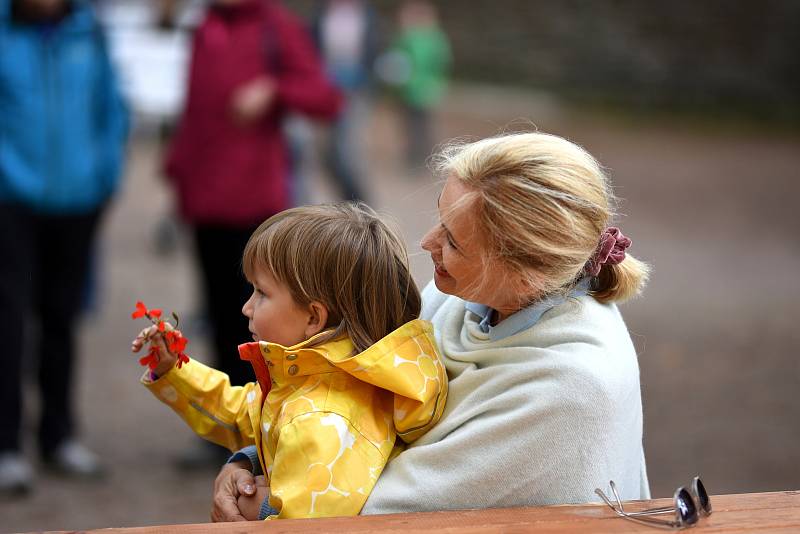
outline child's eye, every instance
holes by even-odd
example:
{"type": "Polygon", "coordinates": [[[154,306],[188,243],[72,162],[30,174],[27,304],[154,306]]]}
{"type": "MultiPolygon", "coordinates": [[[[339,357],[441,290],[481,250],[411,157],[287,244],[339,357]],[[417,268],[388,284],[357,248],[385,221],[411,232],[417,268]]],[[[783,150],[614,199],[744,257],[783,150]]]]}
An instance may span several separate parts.
{"type": "Polygon", "coordinates": [[[265,296],[265,293],[259,288],[255,286],[253,286],[253,293],[259,296],[265,296]]]}

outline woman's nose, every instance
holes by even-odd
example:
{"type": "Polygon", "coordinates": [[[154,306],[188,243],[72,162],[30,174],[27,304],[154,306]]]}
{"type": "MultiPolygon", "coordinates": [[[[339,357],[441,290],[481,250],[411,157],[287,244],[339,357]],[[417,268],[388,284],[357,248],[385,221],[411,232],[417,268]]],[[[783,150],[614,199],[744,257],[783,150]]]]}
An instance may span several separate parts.
{"type": "Polygon", "coordinates": [[[424,235],[419,245],[425,250],[429,252],[433,252],[436,247],[436,239],[437,231],[436,227],[433,227],[424,235]]]}

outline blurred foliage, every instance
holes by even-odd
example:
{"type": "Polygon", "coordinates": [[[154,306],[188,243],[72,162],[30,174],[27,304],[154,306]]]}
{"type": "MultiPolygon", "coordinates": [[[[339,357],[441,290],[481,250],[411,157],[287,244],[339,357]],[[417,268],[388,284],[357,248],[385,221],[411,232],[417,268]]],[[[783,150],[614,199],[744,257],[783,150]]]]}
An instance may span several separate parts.
{"type": "MultiPolygon", "coordinates": [[[[441,22],[451,39],[455,54],[455,79],[547,89],[578,102],[636,110],[687,111],[713,115],[734,115],[800,124],[800,19],[800,0],[680,0],[673,2],[648,0],[441,0],[433,3],[439,8],[441,22]]],[[[391,35],[395,11],[401,0],[373,1],[383,18],[385,36],[391,35]]],[[[313,12],[318,0],[290,0],[286,3],[306,15],[313,12]]]]}

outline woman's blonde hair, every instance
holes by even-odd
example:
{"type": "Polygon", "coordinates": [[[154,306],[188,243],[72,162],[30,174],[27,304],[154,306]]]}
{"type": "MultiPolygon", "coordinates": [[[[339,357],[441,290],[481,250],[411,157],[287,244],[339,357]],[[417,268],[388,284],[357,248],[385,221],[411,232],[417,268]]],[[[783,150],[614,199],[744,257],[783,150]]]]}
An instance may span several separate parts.
{"type": "Polygon", "coordinates": [[[422,305],[419,291],[410,273],[406,248],[396,232],[389,228],[373,210],[364,203],[346,203],[298,207],[281,212],[262,223],[251,236],[244,250],[243,271],[251,281],[257,268],[266,270],[287,287],[295,301],[302,305],[318,300],[328,309],[327,327],[335,330],[319,342],[346,335],[353,341],[357,352],[361,352],[405,323],[418,317],[422,305]]]}
{"type": "MultiPolygon", "coordinates": [[[[602,234],[614,217],[614,197],[602,168],[590,154],[580,147],[558,136],[536,132],[505,134],[471,143],[452,143],[444,147],[434,160],[437,172],[443,177],[452,176],[467,186],[471,193],[465,196],[464,202],[474,202],[477,209],[477,225],[484,233],[489,253],[484,259],[487,269],[498,260],[520,276],[536,295],[567,293],[583,275],[585,266],[597,248],[602,234]]],[[[600,302],[623,301],[641,292],[648,275],[648,266],[628,254],[624,261],[615,265],[605,264],[591,283],[590,292],[600,302]]]]}

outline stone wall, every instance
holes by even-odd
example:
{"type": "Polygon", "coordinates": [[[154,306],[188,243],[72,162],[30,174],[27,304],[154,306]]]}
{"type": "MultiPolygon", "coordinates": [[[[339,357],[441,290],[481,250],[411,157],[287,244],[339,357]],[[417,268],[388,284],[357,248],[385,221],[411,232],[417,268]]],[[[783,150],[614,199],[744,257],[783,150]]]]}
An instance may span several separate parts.
{"type": "MultiPolygon", "coordinates": [[[[713,112],[736,110],[750,115],[792,120],[800,118],[800,0],[678,0],[670,2],[645,0],[438,0],[442,23],[452,41],[455,56],[454,77],[461,79],[544,88],[583,101],[669,109],[692,109],[713,112]]],[[[396,0],[375,1],[388,35],[391,31],[393,10],[401,3],[396,0]]],[[[291,0],[287,3],[305,14],[312,12],[314,0],[291,0]]]]}

